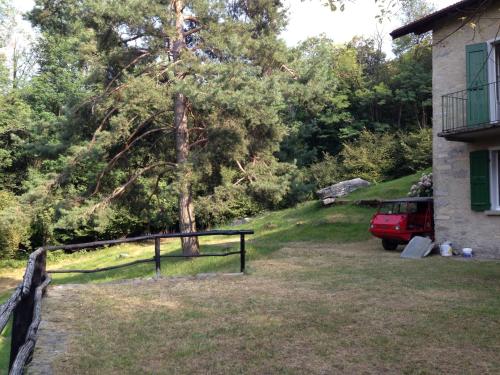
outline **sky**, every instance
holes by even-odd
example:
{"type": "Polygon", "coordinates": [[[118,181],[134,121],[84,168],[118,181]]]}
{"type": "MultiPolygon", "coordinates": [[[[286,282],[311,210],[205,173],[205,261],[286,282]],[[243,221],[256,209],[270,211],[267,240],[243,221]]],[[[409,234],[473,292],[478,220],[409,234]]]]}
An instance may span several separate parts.
{"type": "MultiPolygon", "coordinates": [[[[321,4],[323,2],[316,0],[287,0],[289,8],[289,23],[286,31],[283,36],[289,46],[294,46],[300,41],[312,36],[316,36],[324,34],[339,44],[350,41],[355,36],[365,36],[369,37],[374,35],[378,32],[383,38],[384,44],[383,49],[388,55],[392,55],[391,40],[389,33],[402,25],[397,16],[393,16],[391,20],[385,20],[382,25],[375,18],[379,11],[374,0],[357,0],[351,3],[347,3],[344,12],[337,11],[332,12],[321,4]]],[[[429,0],[429,3],[433,3],[437,11],[438,10],[457,2],[459,0],[429,0]]]]}
{"type": "MultiPolygon", "coordinates": [[[[324,34],[338,43],[343,43],[349,41],[355,36],[362,36],[371,37],[377,33],[383,36],[384,44],[382,49],[391,57],[391,39],[388,33],[402,25],[394,15],[391,20],[386,20],[382,25],[375,19],[378,9],[374,0],[356,0],[347,4],[344,12],[332,12],[326,7],[322,5],[320,0],[284,0],[289,10],[289,23],[287,29],[282,35],[288,45],[293,46],[309,37],[324,34]]],[[[14,0],[15,6],[22,11],[28,11],[34,5],[34,0],[14,0]]],[[[429,0],[438,10],[458,1],[459,0],[429,0]]]]}

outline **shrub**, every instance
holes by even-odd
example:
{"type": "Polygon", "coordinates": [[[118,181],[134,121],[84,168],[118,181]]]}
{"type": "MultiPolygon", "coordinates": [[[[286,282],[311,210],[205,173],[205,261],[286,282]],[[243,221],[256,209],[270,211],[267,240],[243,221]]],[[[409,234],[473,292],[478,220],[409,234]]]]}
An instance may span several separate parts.
{"type": "Polygon", "coordinates": [[[325,153],[322,161],[312,164],[309,168],[309,178],[315,189],[320,189],[331,185],[337,182],[341,179],[342,173],[339,163],[338,158],[335,157],[329,154],[325,153]]]}
{"type": "Polygon", "coordinates": [[[428,174],[423,174],[419,181],[411,187],[408,196],[413,197],[433,197],[433,184],[432,173],[428,174]]]}
{"type": "Polygon", "coordinates": [[[395,170],[391,172],[389,178],[396,178],[407,175],[412,174],[432,166],[432,128],[424,128],[414,132],[406,133],[400,133],[396,151],[393,156],[395,163],[395,170]]]}
{"type": "Polygon", "coordinates": [[[224,224],[235,218],[242,218],[248,216],[254,215],[262,210],[262,206],[255,202],[247,192],[245,187],[240,185],[235,186],[229,185],[227,186],[221,186],[217,187],[212,195],[198,198],[196,202],[196,218],[199,225],[204,228],[214,225],[219,225],[224,224]]]}
{"type": "Polygon", "coordinates": [[[247,168],[248,175],[251,176],[251,181],[248,185],[248,191],[255,201],[269,209],[279,208],[283,200],[289,194],[291,182],[299,169],[294,165],[287,163],[278,163],[275,159],[265,160],[261,161],[247,168]]]}
{"type": "Polygon", "coordinates": [[[315,189],[315,184],[310,181],[307,171],[303,169],[299,170],[297,169],[292,175],[290,181],[288,190],[282,201],[280,202],[279,207],[282,208],[293,207],[299,203],[304,202],[313,198],[313,194],[315,189]]]}
{"type": "Polygon", "coordinates": [[[323,160],[310,166],[309,173],[311,182],[315,184],[317,188],[322,188],[340,181],[358,177],[369,181],[376,182],[402,177],[432,166],[432,129],[424,128],[413,132],[396,134],[382,133],[374,133],[366,130],[362,131],[358,139],[344,143],[343,148],[338,156],[325,154],[323,160]]]}
{"type": "Polygon", "coordinates": [[[294,164],[288,163],[279,163],[274,157],[269,159],[260,161],[248,167],[247,171],[250,181],[247,185],[247,191],[253,199],[265,208],[269,209],[273,209],[292,206],[306,199],[311,196],[313,186],[307,182],[307,175],[294,164]]]}
{"type": "Polygon", "coordinates": [[[395,154],[395,140],[393,135],[387,134],[377,134],[364,130],[356,141],[345,143],[340,154],[343,172],[343,179],[362,178],[369,181],[376,182],[383,181],[394,167],[393,155],[395,154]]]}

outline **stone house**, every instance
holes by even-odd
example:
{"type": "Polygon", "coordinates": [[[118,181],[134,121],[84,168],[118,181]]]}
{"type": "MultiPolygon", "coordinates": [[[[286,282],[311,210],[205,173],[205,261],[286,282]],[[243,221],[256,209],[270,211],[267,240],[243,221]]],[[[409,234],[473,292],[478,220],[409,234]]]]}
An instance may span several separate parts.
{"type": "Polygon", "coordinates": [[[391,32],[391,37],[396,38],[412,33],[420,34],[432,31],[433,45],[433,165],[436,241],[440,243],[447,240],[451,241],[455,248],[471,247],[478,257],[500,258],[500,0],[464,0],[391,32]]]}

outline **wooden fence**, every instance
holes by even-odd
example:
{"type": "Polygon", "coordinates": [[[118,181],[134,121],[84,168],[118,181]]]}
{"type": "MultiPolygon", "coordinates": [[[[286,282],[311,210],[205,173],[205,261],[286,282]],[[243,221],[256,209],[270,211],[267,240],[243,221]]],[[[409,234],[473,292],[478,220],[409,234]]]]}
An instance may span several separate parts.
{"type": "Polygon", "coordinates": [[[31,359],[36,342],[38,329],[41,319],[41,303],[44,292],[51,280],[49,274],[62,273],[94,273],[112,270],[149,262],[154,262],[157,276],[160,276],[161,266],[161,259],[170,258],[223,257],[234,255],[240,255],[240,271],[244,273],[246,257],[245,235],[253,234],[253,230],[227,230],[225,231],[216,231],[151,235],[113,240],[58,246],[50,246],[38,249],[30,255],[22,282],[16,289],[7,302],[0,306],[0,332],[2,332],[13,314],[13,320],[9,369],[9,375],[23,374],[25,366],[31,359]],[[154,257],[109,267],[87,270],[46,270],[46,264],[47,251],[61,250],[77,252],[77,250],[134,242],[150,241],[154,239],[154,257]],[[206,236],[233,236],[237,234],[240,238],[240,246],[239,251],[220,253],[199,254],[195,256],[183,255],[161,255],[161,238],[201,237],[206,236]]]}
{"type": "Polygon", "coordinates": [[[13,320],[9,369],[9,374],[13,375],[22,374],[26,363],[30,360],[36,341],[37,333],[41,318],[41,303],[43,293],[51,280],[46,271],[46,258],[47,250],[43,248],[39,248],[30,255],[22,282],[17,288],[9,300],[0,307],[0,332],[2,332],[13,314],[13,320]]]}

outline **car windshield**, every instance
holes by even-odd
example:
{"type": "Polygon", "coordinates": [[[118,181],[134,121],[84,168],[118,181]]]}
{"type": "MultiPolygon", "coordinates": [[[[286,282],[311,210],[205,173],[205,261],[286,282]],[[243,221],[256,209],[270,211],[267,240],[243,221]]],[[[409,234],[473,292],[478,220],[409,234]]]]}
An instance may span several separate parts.
{"type": "Polygon", "coordinates": [[[412,203],[404,202],[385,202],[387,203],[382,203],[379,209],[379,213],[384,214],[401,214],[412,213],[416,212],[417,209],[416,204],[412,203]]]}
{"type": "Polygon", "coordinates": [[[381,204],[379,209],[379,213],[384,214],[392,214],[393,212],[394,207],[394,203],[384,203],[382,204],[381,204]]]}

